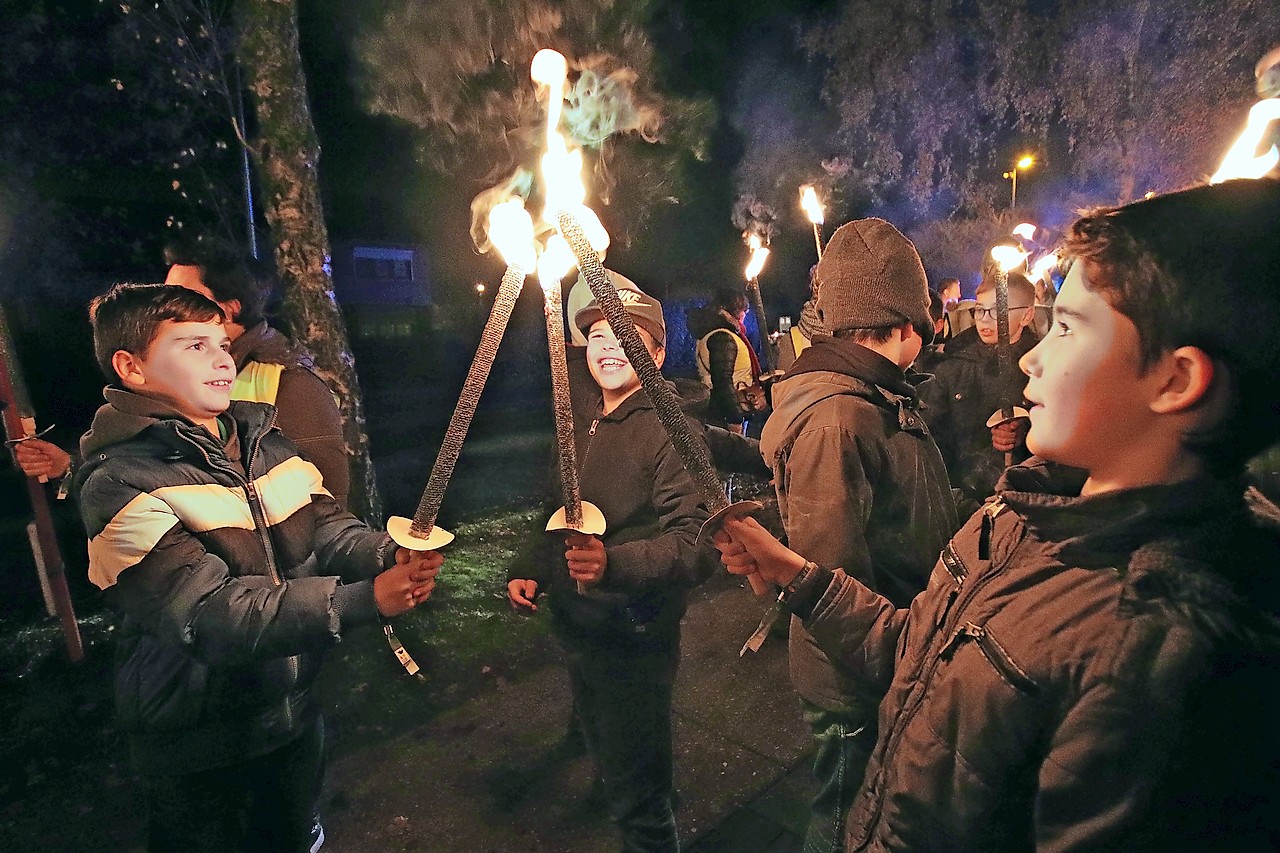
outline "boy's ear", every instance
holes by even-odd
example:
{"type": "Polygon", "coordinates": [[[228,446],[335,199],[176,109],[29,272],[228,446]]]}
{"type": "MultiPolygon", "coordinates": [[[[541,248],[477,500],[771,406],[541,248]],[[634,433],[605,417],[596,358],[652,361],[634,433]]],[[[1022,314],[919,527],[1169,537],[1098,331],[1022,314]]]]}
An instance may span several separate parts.
{"type": "Polygon", "coordinates": [[[226,322],[236,322],[241,311],[242,305],[241,301],[237,299],[233,299],[221,304],[224,311],[226,322]]]}
{"type": "Polygon", "coordinates": [[[140,361],[134,354],[124,350],[117,350],[112,357],[111,363],[114,370],[123,385],[128,388],[140,386],[146,381],[141,369],[140,361]]]}
{"type": "Polygon", "coordinates": [[[653,355],[653,360],[655,365],[658,369],[662,368],[665,358],[665,347],[661,345],[655,344],[653,355]]]}
{"type": "Polygon", "coordinates": [[[1189,411],[1205,402],[1214,388],[1215,364],[1212,358],[1199,347],[1182,346],[1166,354],[1159,369],[1163,372],[1163,381],[1150,405],[1151,411],[1160,414],[1172,414],[1189,411]]]}

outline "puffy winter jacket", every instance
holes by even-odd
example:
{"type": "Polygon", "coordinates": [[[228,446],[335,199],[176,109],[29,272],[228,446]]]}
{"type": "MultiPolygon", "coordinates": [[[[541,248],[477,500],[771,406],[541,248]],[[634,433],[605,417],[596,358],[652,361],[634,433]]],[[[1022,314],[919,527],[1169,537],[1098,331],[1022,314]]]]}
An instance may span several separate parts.
{"type": "Polygon", "coordinates": [[[1083,476],[1033,460],[1006,473],[995,500],[963,526],[936,565],[927,589],[904,610],[837,570],[828,585],[819,576],[820,599],[806,614],[801,593],[797,611],[830,657],[855,677],[888,687],[879,711],[879,739],[847,824],[846,851],[1252,851],[1277,849],[1280,808],[1280,753],[1274,731],[1280,710],[1274,675],[1280,668],[1280,540],[1249,515],[1238,484],[1204,480],[1079,497],[1083,476]]]}
{"type": "Polygon", "coordinates": [[[81,446],[85,462],[77,477],[82,514],[89,537],[90,578],[124,616],[117,647],[116,696],[119,725],[127,732],[138,768],[151,773],[187,772],[259,755],[282,745],[314,720],[319,708],[313,683],[322,654],[348,627],[378,619],[370,578],[395,561],[391,541],[340,508],[322,484],[319,473],[274,426],[274,407],[235,401],[229,411],[238,441],[226,444],[148,398],[110,388],[81,446]]]}

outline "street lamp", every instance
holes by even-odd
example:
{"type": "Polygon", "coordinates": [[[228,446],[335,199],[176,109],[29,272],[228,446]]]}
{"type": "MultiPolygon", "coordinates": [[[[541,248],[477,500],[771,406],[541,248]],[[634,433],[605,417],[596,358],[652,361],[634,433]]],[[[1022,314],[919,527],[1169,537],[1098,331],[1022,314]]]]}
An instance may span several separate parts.
{"type": "Polygon", "coordinates": [[[1017,177],[1019,170],[1028,170],[1035,162],[1034,156],[1029,155],[1025,155],[1016,161],[1012,170],[1003,173],[1003,178],[1011,180],[1012,184],[1010,209],[1016,208],[1016,199],[1017,177]]]}

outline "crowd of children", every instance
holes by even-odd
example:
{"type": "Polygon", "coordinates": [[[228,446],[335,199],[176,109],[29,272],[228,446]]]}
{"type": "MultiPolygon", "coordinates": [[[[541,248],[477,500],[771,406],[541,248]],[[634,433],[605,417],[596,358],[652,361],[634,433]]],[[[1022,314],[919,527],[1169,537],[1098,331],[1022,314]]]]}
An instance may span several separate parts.
{"type": "MultiPolygon", "coordinates": [[[[1070,229],[1062,249],[1070,267],[1042,339],[1031,329],[1036,294],[1025,277],[1009,276],[1009,338],[1019,374],[1000,373],[992,281],[979,287],[970,327],[928,354],[932,380],[909,370],[940,326],[916,248],[887,221],[863,218],[838,228],[814,272],[806,333],[776,385],[760,441],[690,426],[717,460],[746,453],[772,472],[784,534],[780,540],[751,518],[725,521],[710,544],[698,535],[711,509],[683,464],[598,303],[576,304],[569,320],[585,344],[575,354],[576,451],[583,498],[604,511],[607,533],[544,534],[512,568],[507,588],[513,608],[547,612],[569,670],[577,719],[626,851],[677,851],[670,710],[687,596],[716,566],[771,584],[790,620],[791,677],[813,731],[818,786],[805,851],[1276,850],[1280,768],[1273,730],[1280,708],[1272,682],[1280,662],[1280,531],[1272,505],[1247,493],[1243,466],[1280,436],[1274,377],[1280,369],[1280,181],[1263,179],[1196,188],[1085,214],[1070,229]],[[1016,406],[1027,414],[989,422],[992,412],[1016,406]]],[[[443,558],[401,548],[348,513],[318,465],[281,433],[274,404],[233,396],[242,336],[270,337],[251,303],[200,287],[120,284],[92,304],[95,352],[108,381],[104,404],[81,443],[75,490],[89,538],[90,577],[119,612],[117,714],[146,794],[149,850],[310,850],[325,749],[315,679],[323,652],[347,632],[409,610],[431,597],[443,558]]],[[[624,305],[655,364],[662,367],[667,332],[660,303],[628,280],[624,305]]],[[[305,367],[277,357],[272,377],[305,367]]],[[[755,357],[710,358],[724,370],[755,357]]]]}

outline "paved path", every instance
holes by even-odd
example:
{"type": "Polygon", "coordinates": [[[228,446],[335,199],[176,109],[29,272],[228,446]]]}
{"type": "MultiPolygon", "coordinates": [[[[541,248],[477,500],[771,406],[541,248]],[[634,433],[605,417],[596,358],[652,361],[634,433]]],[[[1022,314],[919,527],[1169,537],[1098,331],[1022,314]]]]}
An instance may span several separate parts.
{"type": "MultiPolygon", "coordinates": [[[[327,853],[350,851],[415,851],[447,853],[589,853],[618,850],[618,840],[592,793],[590,759],[574,754],[561,743],[570,704],[567,677],[554,661],[490,688],[460,707],[399,738],[337,762],[332,768],[333,805],[329,808],[327,853]]],[[[765,604],[725,575],[697,591],[684,624],[683,655],[675,697],[676,782],[683,801],[676,813],[685,850],[694,853],[786,853],[799,850],[810,792],[806,729],[786,677],[786,642],[772,638],[759,653],[739,658],[738,649],[756,625],[765,604]]]]}

